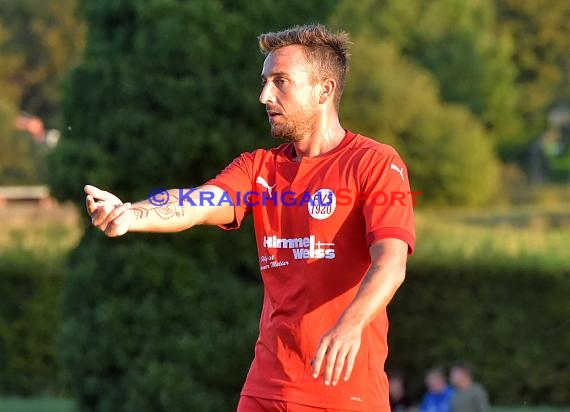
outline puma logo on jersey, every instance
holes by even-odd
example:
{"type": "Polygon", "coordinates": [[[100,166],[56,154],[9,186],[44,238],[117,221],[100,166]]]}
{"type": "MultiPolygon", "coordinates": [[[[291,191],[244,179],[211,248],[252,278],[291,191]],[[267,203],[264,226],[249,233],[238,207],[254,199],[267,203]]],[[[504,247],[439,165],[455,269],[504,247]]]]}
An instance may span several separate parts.
{"type": "Polygon", "coordinates": [[[272,195],[272,191],[276,184],[275,184],[272,186],[270,186],[266,180],[263,177],[259,176],[256,179],[256,183],[261,185],[262,187],[266,188],[270,198],[272,195]]]}
{"type": "Polygon", "coordinates": [[[390,167],[393,171],[394,170],[399,173],[403,181],[405,180],[403,172],[404,172],[404,167],[400,168],[396,165],[393,163],[391,163],[390,167]]]}

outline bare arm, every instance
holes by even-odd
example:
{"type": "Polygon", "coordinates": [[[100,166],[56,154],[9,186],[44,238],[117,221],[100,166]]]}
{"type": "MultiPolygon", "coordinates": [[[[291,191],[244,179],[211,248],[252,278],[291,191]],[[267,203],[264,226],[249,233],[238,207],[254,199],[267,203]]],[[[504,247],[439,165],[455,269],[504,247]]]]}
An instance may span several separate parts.
{"type": "Polygon", "coordinates": [[[173,189],[161,194],[161,201],[159,205],[146,199],[136,203],[124,203],[116,196],[88,184],[85,188],[86,195],[86,207],[94,225],[111,237],[120,236],[129,231],[134,232],[178,232],[202,224],[212,225],[229,224],[234,220],[234,207],[228,202],[219,202],[225,192],[220,188],[212,185],[207,185],[197,188],[190,193],[188,189],[181,190],[173,189]]]}
{"type": "Polygon", "coordinates": [[[404,280],[408,247],[406,243],[398,239],[385,239],[370,245],[371,264],[354,299],[341,316],[335,325],[322,337],[313,360],[313,377],[317,379],[323,365],[323,377],[325,385],[337,385],[344,368],[344,381],[349,379],[360,346],[362,331],[388,304],[397,290],[404,280]]]}

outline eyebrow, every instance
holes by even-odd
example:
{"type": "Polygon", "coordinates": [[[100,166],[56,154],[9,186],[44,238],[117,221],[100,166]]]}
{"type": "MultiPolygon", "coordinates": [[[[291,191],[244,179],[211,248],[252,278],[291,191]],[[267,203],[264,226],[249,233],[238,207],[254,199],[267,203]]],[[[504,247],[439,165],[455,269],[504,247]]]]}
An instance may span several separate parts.
{"type": "Polygon", "coordinates": [[[285,77],[289,77],[290,75],[289,73],[283,72],[273,72],[275,73],[271,73],[267,76],[263,75],[263,73],[261,74],[261,78],[264,79],[266,79],[270,77],[276,77],[280,76],[285,77]]]}

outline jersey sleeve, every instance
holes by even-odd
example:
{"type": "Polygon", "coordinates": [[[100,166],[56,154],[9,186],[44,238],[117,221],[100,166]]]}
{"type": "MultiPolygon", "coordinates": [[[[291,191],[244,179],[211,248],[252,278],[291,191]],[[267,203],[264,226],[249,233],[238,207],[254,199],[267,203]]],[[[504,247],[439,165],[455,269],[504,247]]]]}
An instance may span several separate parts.
{"type": "Polygon", "coordinates": [[[415,202],[417,193],[411,193],[406,166],[396,152],[383,155],[377,154],[369,158],[368,167],[363,168],[363,180],[361,189],[363,193],[363,211],[366,228],[366,238],[369,245],[379,240],[390,238],[397,238],[407,243],[409,255],[413,252],[415,245],[415,225],[413,211],[413,206],[415,202]]]}
{"type": "Polygon", "coordinates": [[[206,182],[205,185],[214,185],[225,191],[234,206],[234,211],[235,217],[233,222],[229,224],[219,225],[222,229],[229,230],[239,228],[244,218],[252,212],[251,203],[244,201],[244,194],[252,190],[253,183],[252,182],[254,157],[254,153],[244,153],[235,159],[214,178],[206,182]]]}

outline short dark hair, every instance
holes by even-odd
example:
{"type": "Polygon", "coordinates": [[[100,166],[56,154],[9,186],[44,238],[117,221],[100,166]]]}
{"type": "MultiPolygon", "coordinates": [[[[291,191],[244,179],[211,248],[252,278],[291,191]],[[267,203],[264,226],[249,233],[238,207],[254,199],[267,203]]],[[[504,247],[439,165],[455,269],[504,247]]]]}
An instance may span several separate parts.
{"type": "Polygon", "coordinates": [[[426,371],[426,376],[431,375],[437,375],[443,377],[445,380],[445,371],[443,367],[439,366],[436,366],[431,368],[426,371]]]}
{"type": "Polygon", "coordinates": [[[392,370],[388,370],[386,374],[387,374],[389,380],[401,380],[402,382],[405,380],[404,377],[404,373],[399,369],[390,369],[392,370]]]}
{"type": "Polygon", "coordinates": [[[453,368],[456,368],[461,370],[467,374],[471,377],[473,377],[474,371],[472,364],[466,361],[459,361],[461,362],[456,362],[453,366],[453,368]]]}
{"type": "Polygon", "coordinates": [[[333,99],[338,111],[348,69],[349,50],[350,42],[348,33],[343,31],[331,32],[324,26],[320,24],[311,25],[295,26],[284,31],[264,33],[258,36],[260,50],[266,55],[280,48],[291,45],[298,45],[303,46],[307,61],[314,67],[313,74],[315,82],[327,78],[333,78],[338,85],[333,99]]]}

